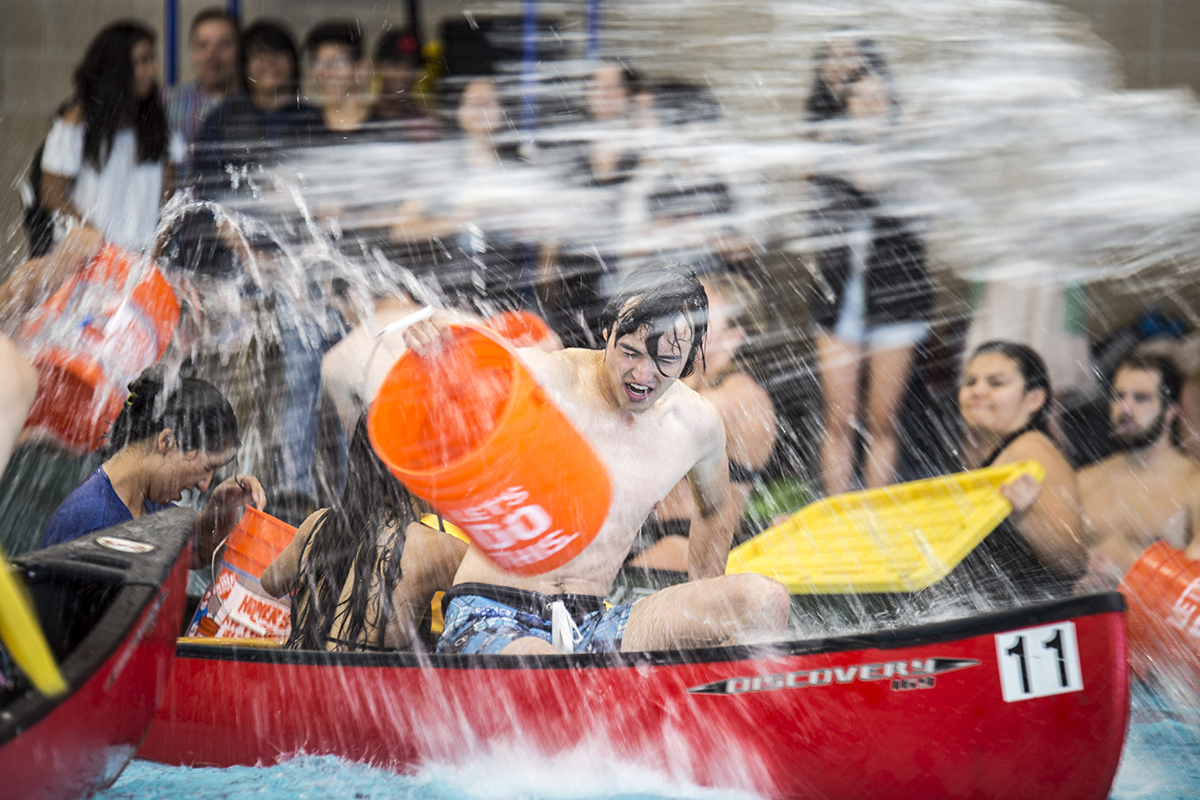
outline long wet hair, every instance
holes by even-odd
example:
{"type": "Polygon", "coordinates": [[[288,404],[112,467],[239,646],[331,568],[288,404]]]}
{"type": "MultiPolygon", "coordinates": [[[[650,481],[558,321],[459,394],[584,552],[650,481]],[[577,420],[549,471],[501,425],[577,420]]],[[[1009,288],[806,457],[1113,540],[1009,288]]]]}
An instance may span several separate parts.
{"type": "Polygon", "coordinates": [[[1052,405],[1053,397],[1049,375],[1044,361],[1038,353],[1026,345],[1004,340],[993,340],[979,345],[972,354],[968,362],[981,355],[995,353],[1002,355],[1015,363],[1023,379],[1025,393],[1041,388],[1045,393],[1045,399],[1040,408],[1036,410],[1027,424],[1027,428],[1039,431],[1053,439],[1049,429],[1049,411],[1052,405]]]}
{"type": "Polygon", "coordinates": [[[129,384],[127,400],[110,429],[104,451],[105,458],[126,446],[153,440],[164,430],[171,429],[180,450],[186,451],[203,451],[213,453],[237,447],[240,443],[236,418],[230,403],[214,385],[192,377],[169,382],[164,366],[157,364],[148,368],[129,384]]]}
{"type": "Polygon", "coordinates": [[[83,159],[98,171],[103,169],[111,153],[113,140],[119,128],[131,120],[133,124],[138,162],[157,162],[163,160],[167,152],[169,132],[157,85],[144,100],[134,95],[134,72],[132,56],[133,47],[144,40],[154,45],[155,37],[152,31],[136,22],[129,21],[110,24],[94,38],[74,74],[75,101],[81,106],[84,123],[83,159]]]}
{"type": "Polygon", "coordinates": [[[600,319],[601,332],[605,341],[634,333],[644,326],[650,327],[646,342],[648,353],[660,372],[658,346],[663,334],[674,331],[678,317],[682,315],[692,329],[691,346],[684,360],[684,367],[679,377],[688,377],[694,370],[697,356],[703,357],[703,343],[707,328],[708,306],[707,295],[694,270],[689,266],[679,263],[661,263],[639,267],[626,276],[606,304],[600,319]]]}
{"type": "Polygon", "coordinates": [[[292,625],[288,648],[324,650],[336,620],[346,620],[339,637],[348,649],[381,649],[391,611],[391,593],[401,577],[401,560],[406,526],[416,520],[410,495],[376,455],[369,441],[365,414],[358,419],[347,455],[347,479],[342,495],[317,523],[301,556],[300,578],[292,597],[292,625]],[[377,641],[365,640],[371,596],[377,590],[379,612],[377,641]],[[390,547],[383,554],[378,546],[379,532],[390,527],[397,529],[390,547]],[[353,569],[353,589],[346,603],[339,605],[343,587],[353,569]]]}

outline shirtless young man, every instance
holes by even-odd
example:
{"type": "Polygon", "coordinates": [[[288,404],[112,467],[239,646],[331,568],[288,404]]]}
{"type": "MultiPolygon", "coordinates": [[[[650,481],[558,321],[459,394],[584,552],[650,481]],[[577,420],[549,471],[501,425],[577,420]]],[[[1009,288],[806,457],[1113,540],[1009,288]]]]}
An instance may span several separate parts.
{"type": "Polygon", "coordinates": [[[1089,584],[1112,589],[1148,546],[1160,539],[1177,548],[1190,547],[1189,557],[1200,557],[1200,467],[1176,448],[1172,432],[1179,414],[1178,399],[1181,379],[1177,370],[1163,358],[1134,356],[1126,358],[1117,368],[1112,382],[1111,423],[1113,435],[1123,448],[1120,452],[1079,472],[1078,479],[1085,520],[1085,532],[1090,553],[1089,584]]]}
{"type": "MultiPolygon", "coordinates": [[[[730,493],[722,420],[712,405],[678,380],[694,370],[706,328],[707,302],[704,289],[689,266],[655,265],[631,272],[606,307],[600,322],[606,342],[605,350],[519,351],[524,364],[590,445],[609,473],[613,491],[608,516],[594,541],[569,563],[544,574],[525,578],[503,571],[472,546],[454,578],[439,653],[560,653],[551,643],[551,601],[562,600],[579,632],[573,651],[635,651],[706,646],[771,638],[784,632],[790,604],[787,590],[779,583],[758,575],[723,575],[736,519],[730,493]],[[666,589],[636,603],[605,610],[603,601],[643,521],[676,483],[687,477],[699,510],[689,540],[689,583],[666,589]]],[[[420,354],[437,357],[446,323],[435,318],[409,329],[408,346],[420,354]]]]}

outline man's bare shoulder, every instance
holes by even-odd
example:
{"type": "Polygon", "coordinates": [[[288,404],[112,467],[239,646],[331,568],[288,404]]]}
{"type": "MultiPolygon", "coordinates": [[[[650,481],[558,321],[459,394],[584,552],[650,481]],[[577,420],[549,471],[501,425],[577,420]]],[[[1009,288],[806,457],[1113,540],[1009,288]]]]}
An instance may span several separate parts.
{"type": "Polygon", "coordinates": [[[680,424],[699,439],[712,442],[714,447],[724,452],[725,442],[725,426],[719,410],[713,403],[697,392],[681,382],[676,382],[664,397],[664,412],[676,417],[680,424]]]}
{"type": "Polygon", "coordinates": [[[1185,483],[1188,488],[1199,501],[1200,499],[1200,465],[1190,457],[1177,451],[1176,452],[1178,467],[1178,473],[1185,483]]]}

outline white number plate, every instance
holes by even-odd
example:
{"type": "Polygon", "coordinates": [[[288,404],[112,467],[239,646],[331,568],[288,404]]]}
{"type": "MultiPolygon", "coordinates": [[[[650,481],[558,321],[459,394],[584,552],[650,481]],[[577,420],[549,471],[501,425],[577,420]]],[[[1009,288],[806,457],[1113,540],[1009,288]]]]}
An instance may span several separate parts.
{"type": "Polygon", "coordinates": [[[1063,622],[1050,625],[997,634],[996,639],[998,663],[1003,695],[1006,703],[1082,690],[1083,686],[1074,622],[1063,622]]]}

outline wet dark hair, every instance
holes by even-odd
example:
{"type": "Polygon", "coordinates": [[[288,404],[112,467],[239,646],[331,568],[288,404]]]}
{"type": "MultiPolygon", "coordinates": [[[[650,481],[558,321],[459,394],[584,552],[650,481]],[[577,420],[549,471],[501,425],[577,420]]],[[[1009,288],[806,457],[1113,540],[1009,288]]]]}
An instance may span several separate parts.
{"type": "Polygon", "coordinates": [[[236,418],[229,402],[216,387],[205,381],[192,378],[181,378],[177,384],[167,384],[165,366],[157,364],[146,369],[128,386],[129,394],[125,404],[109,432],[104,454],[109,455],[128,445],[140,443],[154,438],[163,430],[171,429],[180,450],[186,451],[203,451],[213,453],[240,445],[236,418]]]}
{"type": "Polygon", "coordinates": [[[299,78],[299,54],[297,46],[292,36],[283,24],[268,20],[259,20],[243,33],[240,55],[242,80],[246,90],[250,90],[247,75],[247,63],[251,53],[264,51],[283,54],[289,57],[292,67],[292,79],[291,90],[297,90],[299,78]]]}
{"type": "Polygon", "coordinates": [[[157,257],[166,269],[173,271],[185,271],[195,276],[212,277],[227,277],[237,274],[239,263],[238,258],[221,237],[215,215],[211,208],[204,206],[189,208],[170,222],[165,231],[157,257]]]}
{"type": "Polygon", "coordinates": [[[324,650],[331,630],[338,619],[346,619],[340,638],[349,649],[381,649],[391,609],[392,592],[401,577],[401,560],[407,524],[416,520],[410,494],[375,454],[370,442],[364,413],[356,425],[347,454],[347,480],[341,496],[316,525],[302,555],[299,581],[292,595],[292,626],[288,644],[289,648],[324,650]],[[372,593],[376,594],[379,610],[377,641],[364,641],[372,593]],[[381,556],[377,534],[389,526],[397,529],[390,548],[381,556]],[[352,569],[354,573],[353,588],[347,602],[339,604],[343,587],[352,569]]]}
{"type": "Polygon", "coordinates": [[[1122,369],[1152,372],[1157,373],[1159,377],[1159,395],[1162,400],[1169,405],[1178,405],[1183,382],[1183,376],[1171,360],[1162,357],[1151,355],[1131,354],[1124,357],[1117,365],[1113,372],[1113,380],[1122,369]]]}
{"type": "Polygon", "coordinates": [[[972,354],[968,362],[984,354],[995,353],[1002,355],[1015,363],[1023,379],[1025,393],[1041,388],[1045,393],[1045,399],[1042,405],[1033,415],[1027,425],[1048,435],[1049,410],[1053,399],[1051,384],[1046,366],[1040,355],[1028,346],[1010,341],[994,340],[979,345],[972,354]]]}
{"type": "Polygon", "coordinates": [[[199,27],[204,24],[211,21],[223,21],[230,25],[234,32],[236,42],[239,35],[240,25],[238,19],[225,8],[217,7],[209,7],[198,12],[192,19],[189,29],[189,40],[194,38],[199,27]]]}
{"type": "Polygon", "coordinates": [[[93,39],[73,76],[75,97],[82,110],[84,134],[83,159],[98,171],[103,169],[108,160],[116,132],[126,122],[132,119],[139,163],[162,161],[167,152],[168,128],[157,85],[144,100],[134,94],[133,48],[143,40],[154,45],[155,37],[152,31],[135,21],[116,22],[105,28],[93,39]]]}
{"type": "Polygon", "coordinates": [[[358,20],[331,20],[319,24],[310,31],[305,40],[305,50],[311,57],[322,44],[335,44],[350,48],[353,54],[353,58],[356,62],[363,57],[363,45],[362,26],[358,20]]]}
{"type": "Polygon", "coordinates": [[[619,69],[622,84],[630,98],[642,90],[642,80],[640,74],[634,69],[626,63],[622,61],[614,62],[619,69]]]}
{"type": "Polygon", "coordinates": [[[703,342],[707,329],[708,306],[707,295],[695,272],[690,266],[678,263],[648,265],[636,269],[624,278],[605,306],[600,319],[601,333],[605,342],[634,333],[646,325],[650,330],[646,343],[649,355],[660,371],[658,347],[662,335],[675,329],[676,321],[681,314],[688,322],[692,331],[691,343],[680,377],[687,377],[694,371],[697,354],[703,359],[703,342]]]}

